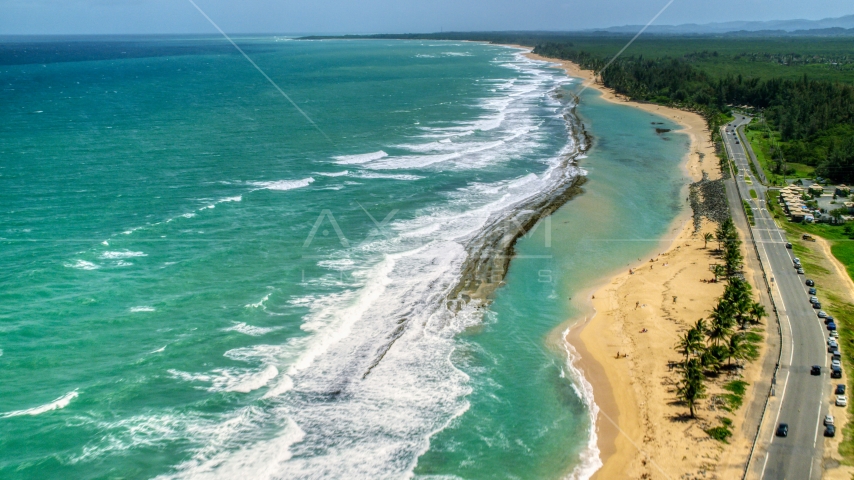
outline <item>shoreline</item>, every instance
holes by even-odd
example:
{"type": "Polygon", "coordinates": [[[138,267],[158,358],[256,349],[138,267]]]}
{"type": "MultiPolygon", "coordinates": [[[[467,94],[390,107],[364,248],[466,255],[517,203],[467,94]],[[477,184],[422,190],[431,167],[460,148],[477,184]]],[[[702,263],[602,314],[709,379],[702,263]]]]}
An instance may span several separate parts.
{"type": "MultiPolygon", "coordinates": [[[[577,357],[570,360],[593,389],[595,405],[590,406],[599,413],[595,425],[596,443],[602,465],[590,478],[597,479],[630,478],[628,470],[641,451],[632,439],[642,436],[644,428],[640,400],[633,388],[624,388],[632,382],[627,368],[615,368],[608,360],[614,358],[607,341],[603,341],[603,332],[613,333],[617,321],[606,316],[608,305],[608,289],[614,285],[623,285],[630,275],[625,270],[606,274],[590,288],[576,295],[580,314],[575,318],[566,320],[552,332],[558,342],[564,342],[577,353],[577,357]]],[[[683,127],[679,132],[689,136],[689,149],[679,166],[693,182],[701,180],[705,172],[712,179],[719,178],[719,168],[716,162],[704,169],[703,159],[717,159],[705,118],[695,113],[658,105],[631,101],[596,82],[592,71],[582,69],[574,62],[534,55],[530,48],[517,45],[507,45],[526,50],[526,58],[557,64],[568,76],[582,79],[587,87],[599,92],[600,98],[611,103],[628,106],[668,118],[683,127]]],[[[686,208],[674,220],[668,232],[651,251],[666,256],[678,250],[682,244],[695,238],[690,208],[686,208]]],[[[649,262],[644,261],[632,266],[635,270],[649,262]]]]}

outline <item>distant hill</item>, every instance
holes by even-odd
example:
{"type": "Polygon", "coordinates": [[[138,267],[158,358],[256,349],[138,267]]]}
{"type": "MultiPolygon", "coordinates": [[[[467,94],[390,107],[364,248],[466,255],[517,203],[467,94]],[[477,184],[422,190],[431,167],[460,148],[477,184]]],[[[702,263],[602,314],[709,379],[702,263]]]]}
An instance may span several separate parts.
{"type": "MultiPolygon", "coordinates": [[[[674,35],[687,34],[720,34],[736,32],[759,32],[776,33],[806,31],[815,31],[826,34],[840,34],[842,29],[854,29],[854,15],[848,15],[836,18],[827,18],[820,20],[780,20],[759,22],[755,21],[738,21],[702,24],[662,25],[651,25],[645,33],[674,35]]],[[[590,29],[584,31],[593,32],[628,33],[635,33],[641,29],[643,25],[627,25],[604,28],[590,29]]]]}

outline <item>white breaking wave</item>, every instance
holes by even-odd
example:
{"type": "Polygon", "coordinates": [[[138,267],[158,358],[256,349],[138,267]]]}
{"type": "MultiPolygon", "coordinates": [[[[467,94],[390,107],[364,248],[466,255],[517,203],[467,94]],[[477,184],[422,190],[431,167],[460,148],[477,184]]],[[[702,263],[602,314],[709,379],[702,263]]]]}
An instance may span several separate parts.
{"type": "Polygon", "coordinates": [[[258,327],[249,325],[244,322],[241,322],[233,326],[223,330],[226,331],[233,331],[247,335],[254,336],[262,336],[268,333],[281,329],[281,327],[258,327]]]}
{"type": "Polygon", "coordinates": [[[603,465],[597,443],[598,438],[596,424],[600,410],[594,399],[592,386],[575,364],[579,357],[573,346],[566,339],[570,329],[566,329],[562,334],[563,345],[567,356],[565,367],[569,370],[574,389],[588,407],[589,435],[586,448],[580,455],[580,462],[574,469],[567,478],[571,480],[586,480],[592,477],[603,465]]]}
{"type": "Polygon", "coordinates": [[[105,259],[122,259],[140,257],[144,257],[148,255],[143,252],[137,252],[125,250],[123,251],[108,251],[101,254],[100,258],[105,259]]]}
{"type": "Polygon", "coordinates": [[[361,164],[387,157],[389,155],[384,151],[380,150],[380,151],[363,154],[332,157],[336,162],[336,163],[344,165],[355,164],[361,164]]]}
{"type": "Polygon", "coordinates": [[[263,189],[278,191],[285,191],[305,187],[316,181],[310,177],[302,180],[286,180],[262,182],[251,182],[252,185],[260,187],[263,189]]]}
{"type": "Polygon", "coordinates": [[[355,178],[370,179],[386,179],[406,181],[411,181],[420,180],[426,177],[421,176],[405,174],[384,174],[368,172],[361,172],[354,175],[355,178]]]}
{"type": "Polygon", "coordinates": [[[32,408],[23,410],[14,411],[2,414],[0,418],[5,418],[28,415],[32,416],[39,415],[43,413],[64,408],[74,399],[78,397],[78,392],[75,390],[47,404],[32,408]]]}
{"type": "Polygon", "coordinates": [[[89,261],[82,260],[78,260],[73,264],[65,264],[66,267],[85,270],[95,270],[101,267],[89,261]]]}
{"type": "Polygon", "coordinates": [[[194,374],[171,369],[167,371],[176,378],[190,382],[196,382],[211,383],[207,390],[213,392],[230,392],[247,393],[262,388],[280,373],[274,365],[269,365],[260,371],[248,369],[226,368],[215,369],[211,373],[201,374],[194,374]]]}
{"type": "Polygon", "coordinates": [[[145,312],[153,312],[157,310],[153,307],[149,306],[136,306],[130,308],[130,312],[134,313],[145,312]]]}
{"type": "Polygon", "coordinates": [[[344,171],[338,172],[316,172],[316,174],[329,177],[334,177],[345,176],[349,174],[349,171],[345,170],[344,171]]]}

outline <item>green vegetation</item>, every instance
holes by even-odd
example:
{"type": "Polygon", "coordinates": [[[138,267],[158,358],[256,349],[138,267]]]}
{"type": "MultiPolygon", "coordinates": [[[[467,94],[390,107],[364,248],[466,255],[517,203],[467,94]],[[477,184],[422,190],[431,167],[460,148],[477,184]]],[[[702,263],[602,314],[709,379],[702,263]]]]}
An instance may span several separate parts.
{"type": "Polygon", "coordinates": [[[825,80],[814,80],[806,75],[799,79],[779,78],[763,79],[757,76],[747,76],[743,73],[720,76],[699,68],[683,57],[629,55],[620,57],[610,64],[608,57],[580,49],[576,45],[551,42],[537,45],[534,52],[542,55],[570,60],[596,72],[605,86],[634,99],[699,111],[706,117],[711,131],[716,132],[721,124],[721,115],[728,113],[732,105],[740,105],[763,111],[766,120],[779,134],[779,151],[788,161],[817,167],[816,173],[846,183],[854,179],[854,86],[825,80]]]}
{"type": "MultiPolygon", "coordinates": [[[[739,276],[742,267],[741,244],[731,217],[719,225],[715,234],[725,265],[719,265],[715,272],[716,276],[725,275],[728,281],[723,294],[709,315],[708,319],[699,319],[690,329],[680,336],[675,348],[683,359],[680,365],[681,376],[677,389],[677,398],[689,407],[689,416],[695,417],[696,403],[706,396],[706,380],[708,376],[716,375],[724,368],[734,368],[733,363],[758,359],[758,346],[763,337],[755,330],[748,330],[749,325],[758,325],[767,314],[764,307],[753,299],[751,286],[739,276]]],[[[748,383],[736,379],[723,386],[728,393],[716,397],[725,403],[724,408],[731,412],[740,408],[748,383]]],[[[707,430],[709,435],[721,441],[726,441],[729,424],[707,430]]],[[[707,242],[712,238],[704,237],[707,242]]]]}
{"type": "Polygon", "coordinates": [[[733,435],[733,434],[730,428],[732,424],[732,420],[723,416],[721,419],[722,425],[704,430],[708,435],[714,439],[720,441],[724,443],[728,443],[727,439],[733,435]]]}
{"type": "Polygon", "coordinates": [[[755,220],[752,208],[747,200],[743,200],[743,205],[746,215],[751,226],[755,226],[755,220]]]}
{"type": "Polygon", "coordinates": [[[726,404],[723,408],[728,411],[733,412],[742,406],[748,383],[741,380],[734,380],[724,385],[723,389],[729,392],[728,394],[718,395],[726,404]]]}
{"type": "Polygon", "coordinates": [[[750,197],[754,199],[758,198],[757,192],[753,189],[750,189],[749,191],[750,197]]]}

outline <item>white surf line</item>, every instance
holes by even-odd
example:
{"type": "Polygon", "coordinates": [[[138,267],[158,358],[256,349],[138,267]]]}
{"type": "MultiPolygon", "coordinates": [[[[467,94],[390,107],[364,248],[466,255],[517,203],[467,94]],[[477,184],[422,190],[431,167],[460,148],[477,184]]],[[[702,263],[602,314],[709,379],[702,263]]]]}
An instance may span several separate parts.
{"type": "Polygon", "coordinates": [[[188,0],[214,28],[235,47],[246,60],[263,76],[307,121],[331,143],[336,144],[331,139],[280,87],[237,45],[193,0],[188,0]]]}
{"type": "MultiPolygon", "coordinates": [[[[598,73],[601,74],[605,70],[645,31],[675,0],[670,0],[652,19],[648,21],[644,27],[607,63],[598,73]]],[[[579,95],[585,91],[594,80],[590,80],[587,84],[583,85],[583,88],[575,95],[579,95]]]]}

